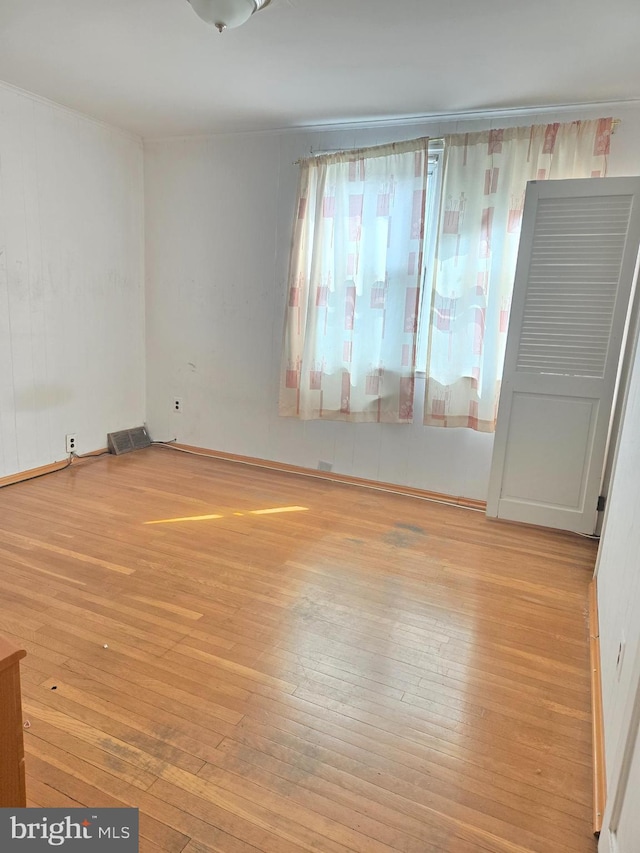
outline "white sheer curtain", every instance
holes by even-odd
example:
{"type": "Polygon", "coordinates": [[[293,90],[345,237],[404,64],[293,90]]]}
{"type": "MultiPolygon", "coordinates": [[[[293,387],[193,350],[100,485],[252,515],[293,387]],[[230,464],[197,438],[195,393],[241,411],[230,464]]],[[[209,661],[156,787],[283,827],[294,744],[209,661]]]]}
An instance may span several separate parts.
{"type": "Polygon", "coordinates": [[[279,414],[304,419],[322,418],[338,420],[407,423],[412,421],[417,327],[421,285],[427,179],[428,139],[421,139],[313,158],[302,162],[290,268],[289,291],[280,387],[279,414]]]}
{"type": "Polygon", "coordinates": [[[534,126],[455,135],[445,138],[443,186],[430,325],[424,424],[432,426],[466,427],[485,432],[494,431],[526,183],[535,180],[605,176],[612,124],[611,118],[598,120],[534,126]]]}

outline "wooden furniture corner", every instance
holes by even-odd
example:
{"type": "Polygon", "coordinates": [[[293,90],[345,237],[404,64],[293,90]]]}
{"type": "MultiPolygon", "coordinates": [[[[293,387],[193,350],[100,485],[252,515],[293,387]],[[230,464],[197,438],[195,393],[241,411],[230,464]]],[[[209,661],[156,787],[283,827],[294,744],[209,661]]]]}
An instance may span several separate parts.
{"type": "Polygon", "coordinates": [[[0,636],[0,808],[15,808],[26,807],[26,797],[22,713],[19,662],[26,655],[26,651],[18,648],[0,636]]]}

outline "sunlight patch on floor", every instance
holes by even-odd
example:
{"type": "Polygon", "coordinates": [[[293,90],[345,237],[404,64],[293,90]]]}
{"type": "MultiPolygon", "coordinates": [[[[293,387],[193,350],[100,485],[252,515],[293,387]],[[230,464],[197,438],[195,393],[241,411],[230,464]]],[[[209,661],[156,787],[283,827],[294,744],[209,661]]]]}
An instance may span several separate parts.
{"type": "MultiPolygon", "coordinates": [[[[220,519],[226,516],[218,514],[210,514],[200,516],[182,517],[148,521],[143,523],[146,525],[165,524],[203,521],[220,519]]],[[[292,506],[287,507],[280,507],[258,510],[247,511],[246,513],[238,512],[234,512],[232,516],[242,516],[246,514],[253,515],[267,515],[285,513],[309,511],[309,507],[292,506]]]]}

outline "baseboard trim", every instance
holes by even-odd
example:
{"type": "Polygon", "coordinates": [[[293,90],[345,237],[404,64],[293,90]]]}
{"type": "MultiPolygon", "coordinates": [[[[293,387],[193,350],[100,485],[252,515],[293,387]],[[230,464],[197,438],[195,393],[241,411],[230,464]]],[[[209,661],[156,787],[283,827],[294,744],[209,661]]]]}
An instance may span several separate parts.
{"type": "Polygon", "coordinates": [[[13,474],[0,479],[0,488],[6,486],[14,484],[50,473],[61,470],[68,466],[68,459],[63,461],[51,463],[46,465],[13,474]]]}
{"type": "Polygon", "coordinates": [[[201,454],[225,461],[326,480],[333,482],[393,493],[439,503],[443,503],[481,511],[486,511],[486,502],[459,496],[455,496],[394,484],[365,479],[331,472],[319,471],[298,466],[252,457],[237,455],[215,450],[182,444],[172,443],[164,445],[154,445],[171,447],[190,452],[201,454]]]}
{"type": "Polygon", "coordinates": [[[589,587],[589,617],[592,727],[593,761],[593,832],[598,837],[601,831],[606,800],[606,784],[603,718],[599,631],[597,593],[597,583],[595,577],[589,587]]]}
{"type": "MultiPolygon", "coordinates": [[[[64,469],[70,466],[68,458],[63,460],[20,472],[0,478],[0,488],[43,476],[47,474],[56,472],[64,469]]],[[[96,456],[100,456],[107,452],[107,448],[103,448],[89,453],[74,457],[73,462],[81,461],[96,456]]]]}

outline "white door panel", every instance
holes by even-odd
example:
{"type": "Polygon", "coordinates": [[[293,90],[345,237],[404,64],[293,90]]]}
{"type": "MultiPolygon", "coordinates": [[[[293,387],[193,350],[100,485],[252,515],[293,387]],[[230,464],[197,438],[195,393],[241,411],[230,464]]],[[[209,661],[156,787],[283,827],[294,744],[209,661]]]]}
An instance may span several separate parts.
{"type": "Polygon", "coordinates": [[[583,470],[591,449],[599,401],[582,398],[570,399],[548,395],[514,393],[513,397],[510,428],[526,446],[526,453],[522,453],[517,443],[508,441],[503,480],[502,497],[517,500],[528,500],[542,505],[547,504],[581,511],[584,499],[583,470]]]}
{"type": "Polygon", "coordinates": [[[507,519],[587,533],[595,531],[598,498],[621,347],[640,236],[640,178],[617,178],[532,182],[528,184],[506,353],[486,514],[507,519]]]}

